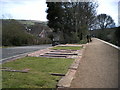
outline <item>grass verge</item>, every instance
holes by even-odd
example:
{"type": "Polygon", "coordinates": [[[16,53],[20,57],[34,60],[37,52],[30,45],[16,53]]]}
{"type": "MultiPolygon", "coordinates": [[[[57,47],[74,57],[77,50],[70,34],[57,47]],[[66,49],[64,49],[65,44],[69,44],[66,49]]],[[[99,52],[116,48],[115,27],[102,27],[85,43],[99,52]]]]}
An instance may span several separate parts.
{"type": "Polygon", "coordinates": [[[14,72],[10,72],[4,71],[2,73],[3,80],[2,81],[3,88],[55,88],[56,84],[57,84],[57,80],[61,79],[60,78],[59,76],[53,76],[49,74],[52,73],[60,73],[65,74],[67,71],[70,65],[73,61],[74,59],[55,58],[36,57],[26,57],[24,58],[23,58],[10,62],[3,64],[2,67],[9,67],[16,70],[22,70],[28,68],[26,69],[30,69],[31,70],[27,73],[14,72]]]}
{"type": "Polygon", "coordinates": [[[58,50],[62,49],[67,50],[79,50],[83,47],[81,46],[59,46],[51,48],[52,49],[58,50]]]}

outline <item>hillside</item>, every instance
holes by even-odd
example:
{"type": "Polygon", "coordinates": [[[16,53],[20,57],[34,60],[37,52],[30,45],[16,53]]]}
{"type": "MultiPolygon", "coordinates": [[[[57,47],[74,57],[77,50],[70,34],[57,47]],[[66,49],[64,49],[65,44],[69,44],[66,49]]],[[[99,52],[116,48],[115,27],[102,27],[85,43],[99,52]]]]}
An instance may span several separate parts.
{"type": "Polygon", "coordinates": [[[51,43],[51,41],[48,37],[49,33],[52,32],[50,28],[47,25],[47,24],[35,21],[23,20],[6,19],[5,19],[3,20],[2,21],[2,45],[5,46],[14,46],[27,45],[31,45],[44,44],[51,43]]]}
{"type": "MultiPolygon", "coordinates": [[[[32,34],[39,37],[39,34],[44,30],[46,34],[50,34],[48,33],[52,32],[50,28],[47,26],[47,22],[38,21],[32,20],[16,20],[25,26],[27,31],[32,34]]],[[[47,35],[44,36],[47,37],[47,35]]]]}
{"type": "Polygon", "coordinates": [[[46,22],[34,20],[16,20],[22,24],[27,25],[35,25],[35,23],[38,23],[43,25],[47,25],[47,20],[46,22]]]}

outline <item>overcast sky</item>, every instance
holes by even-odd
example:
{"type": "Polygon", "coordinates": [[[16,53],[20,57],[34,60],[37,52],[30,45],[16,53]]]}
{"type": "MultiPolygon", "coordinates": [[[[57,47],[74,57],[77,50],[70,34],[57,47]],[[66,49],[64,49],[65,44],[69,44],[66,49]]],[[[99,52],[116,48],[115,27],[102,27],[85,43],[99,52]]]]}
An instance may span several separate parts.
{"type": "MultiPolygon", "coordinates": [[[[3,9],[1,10],[0,11],[0,18],[8,18],[19,19],[34,20],[47,21],[46,17],[47,15],[47,13],[45,12],[47,8],[46,1],[47,0],[0,0],[0,9],[3,9]],[[2,10],[2,14],[1,12],[2,10]]],[[[98,0],[98,2],[99,6],[97,10],[97,14],[99,14],[104,13],[109,15],[112,16],[112,17],[117,25],[118,23],[118,1],[120,0],[98,0]]]]}

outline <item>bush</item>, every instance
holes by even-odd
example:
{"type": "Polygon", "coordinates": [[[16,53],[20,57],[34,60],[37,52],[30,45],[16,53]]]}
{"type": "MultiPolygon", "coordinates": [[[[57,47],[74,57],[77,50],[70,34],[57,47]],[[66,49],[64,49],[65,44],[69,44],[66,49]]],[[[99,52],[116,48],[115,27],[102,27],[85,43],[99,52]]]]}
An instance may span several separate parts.
{"type": "Polygon", "coordinates": [[[80,44],[86,44],[87,42],[87,40],[85,38],[84,40],[80,40],[79,43],[80,44]]]}
{"type": "Polygon", "coordinates": [[[2,33],[3,31],[2,36],[2,45],[5,46],[15,46],[26,45],[30,45],[35,44],[35,38],[36,40],[35,36],[34,36],[30,34],[25,31],[25,26],[21,24],[15,20],[3,20],[2,23],[2,33]]]}
{"type": "Polygon", "coordinates": [[[49,44],[53,42],[48,38],[40,38],[39,40],[39,44],[49,44]]]}
{"type": "Polygon", "coordinates": [[[96,37],[106,41],[116,45],[119,46],[120,46],[120,27],[116,27],[114,28],[107,28],[103,30],[94,30],[91,32],[93,36],[94,34],[95,36],[96,37]]]}
{"type": "Polygon", "coordinates": [[[120,46],[120,26],[118,27],[117,28],[114,34],[115,34],[115,42],[116,40],[115,44],[119,46],[120,46]]]}

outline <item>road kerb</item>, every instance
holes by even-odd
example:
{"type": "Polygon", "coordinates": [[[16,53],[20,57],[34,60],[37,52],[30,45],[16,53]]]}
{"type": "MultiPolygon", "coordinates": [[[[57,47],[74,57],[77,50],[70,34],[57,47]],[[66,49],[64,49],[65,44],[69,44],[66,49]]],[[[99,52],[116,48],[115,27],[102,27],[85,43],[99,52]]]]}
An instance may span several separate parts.
{"type": "Polygon", "coordinates": [[[18,59],[25,57],[29,54],[39,51],[40,50],[35,50],[37,51],[33,51],[21,54],[13,56],[6,58],[0,60],[0,64],[2,64],[6,62],[12,61],[18,59]]]}
{"type": "MultiPolygon", "coordinates": [[[[13,56],[6,58],[0,60],[0,64],[2,64],[6,62],[12,61],[18,59],[28,56],[28,54],[30,54],[38,51],[40,50],[37,50],[33,51],[21,54],[13,56]]],[[[53,47],[47,47],[49,48],[45,48],[48,49],[53,47]]],[[[43,50],[42,48],[41,50],[43,50]]]]}

